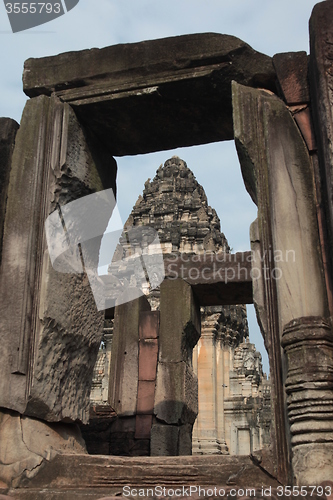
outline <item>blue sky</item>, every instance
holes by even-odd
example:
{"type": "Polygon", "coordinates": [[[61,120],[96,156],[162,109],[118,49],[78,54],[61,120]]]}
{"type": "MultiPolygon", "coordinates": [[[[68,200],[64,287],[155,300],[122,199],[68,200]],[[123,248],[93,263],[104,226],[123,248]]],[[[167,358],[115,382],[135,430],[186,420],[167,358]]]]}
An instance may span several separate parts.
{"type": "MultiPolygon", "coordinates": [[[[179,35],[202,32],[214,32],[234,35],[245,41],[256,50],[271,56],[276,53],[303,50],[309,52],[308,21],[313,7],[317,2],[310,0],[170,0],[163,2],[159,0],[80,0],[77,6],[61,17],[37,28],[13,35],[3,2],[0,6],[0,37],[2,49],[0,53],[1,75],[0,83],[1,107],[0,116],[12,117],[19,122],[24,105],[27,99],[22,90],[22,74],[24,61],[30,57],[42,57],[70,51],[179,35]]],[[[249,225],[256,217],[256,208],[244,188],[236,153],[232,142],[227,142],[175,150],[134,157],[117,158],[118,166],[118,205],[123,221],[127,218],[148,177],[152,178],[160,164],[175,154],[184,159],[206,191],[210,205],[215,208],[221,220],[222,229],[234,251],[249,250],[249,225]]],[[[258,327],[254,318],[253,308],[249,309],[250,336],[264,356],[264,367],[268,371],[268,364],[258,327]]]]}

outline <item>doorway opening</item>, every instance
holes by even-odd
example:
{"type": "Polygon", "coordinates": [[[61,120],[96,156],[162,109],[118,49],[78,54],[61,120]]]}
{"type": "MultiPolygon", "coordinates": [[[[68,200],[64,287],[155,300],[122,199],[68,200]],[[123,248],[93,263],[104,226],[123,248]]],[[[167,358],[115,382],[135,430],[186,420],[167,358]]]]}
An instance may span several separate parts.
{"type": "MultiPolygon", "coordinates": [[[[268,358],[255,316],[253,305],[247,304],[247,314],[244,305],[211,308],[210,317],[217,315],[216,334],[209,347],[202,337],[194,350],[193,366],[199,378],[199,412],[194,426],[192,448],[192,454],[223,454],[244,455],[249,454],[269,444],[270,440],[270,383],[267,376],[269,372],[268,358]],[[211,357],[207,374],[203,368],[207,347],[211,357]],[[222,334],[228,330],[228,336],[222,334]]],[[[142,155],[117,158],[118,170],[117,189],[118,207],[123,223],[127,220],[143,188],[153,177],[157,168],[169,158],[175,155],[185,160],[198,182],[204,189],[210,206],[214,208],[221,219],[221,230],[226,236],[229,243],[228,250],[234,253],[250,250],[249,226],[256,217],[257,210],[245,189],[233,140],[229,141],[142,155]]],[[[110,431],[108,439],[112,440],[112,427],[117,428],[115,423],[116,415],[108,405],[108,371],[111,363],[113,319],[106,318],[105,333],[95,369],[91,399],[95,436],[98,429],[96,422],[102,427],[102,433],[110,431]]],[[[103,441],[101,450],[96,441],[88,446],[90,453],[109,454],[129,454],[128,448],[122,450],[122,445],[113,446],[103,441]]],[[[107,252],[102,243],[103,263],[107,252]]],[[[208,316],[202,307],[202,316],[208,316]]],[[[88,433],[84,430],[85,437],[89,440],[88,433]]],[[[108,265],[101,272],[106,274],[108,265]]]]}

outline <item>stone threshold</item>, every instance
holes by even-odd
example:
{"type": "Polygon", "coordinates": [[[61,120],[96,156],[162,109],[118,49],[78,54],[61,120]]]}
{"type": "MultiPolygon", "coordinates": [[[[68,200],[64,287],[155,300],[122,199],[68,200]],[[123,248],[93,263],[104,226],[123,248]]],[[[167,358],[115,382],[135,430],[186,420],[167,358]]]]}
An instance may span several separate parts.
{"type": "MultiPolygon", "coordinates": [[[[157,486],[168,489],[196,486],[206,488],[218,486],[225,488],[249,488],[276,487],[280,484],[252,458],[247,456],[189,456],[167,457],[123,457],[91,455],[58,455],[50,462],[46,462],[36,476],[32,479],[24,478],[16,488],[2,492],[18,500],[74,500],[84,499],[99,500],[107,496],[133,498],[137,495],[129,495],[129,489],[150,488],[152,494],[157,486]]],[[[156,497],[150,493],[149,498],[156,497]]]]}

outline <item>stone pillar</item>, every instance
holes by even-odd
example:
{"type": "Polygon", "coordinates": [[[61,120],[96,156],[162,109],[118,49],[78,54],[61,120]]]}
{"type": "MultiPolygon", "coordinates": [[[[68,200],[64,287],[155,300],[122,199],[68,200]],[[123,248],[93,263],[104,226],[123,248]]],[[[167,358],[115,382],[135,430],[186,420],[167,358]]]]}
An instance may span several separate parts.
{"type": "MultiPolygon", "coordinates": [[[[6,432],[4,425],[12,427],[24,417],[25,423],[31,418],[25,434],[17,437],[27,442],[41,426],[46,430],[44,442],[34,442],[34,453],[46,459],[47,436],[50,436],[50,447],[58,451],[64,450],[59,436],[59,445],[53,444],[56,433],[51,437],[46,424],[37,423],[39,419],[49,422],[87,422],[89,417],[89,397],[93,371],[103,330],[104,312],[98,311],[87,276],[81,264],[81,273],[58,273],[52,266],[46,241],[45,221],[54,211],[61,213],[65,205],[81,197],[111,188],[115,189],[116,164],[113,158],[97,140],[90,137],[81,125],[71,107],[54,97],[41,96],[27,101],[16,137],[9,182],[4,228],[0,274],[0,406],[11,410],[0,423],[0,432],[6,432]]],[[[37,472],[36,463],[27,451],[28,460],[23,468],[22,474],[32,475],[37,472]]],[[[67,438],[77,442],[79,434],[74,423],[67,438]]],[[[98,262],[98,247],[88,264],[96,270],[98,262]]],[[[101,214],[101,237],[107,225],[105,214],[101,214]]],[[[2,456],[0,463],[0,477],[11,462],[2,463],[2,456]]],[[[78,246],[70,249],[78,255],[78,246]]],[[[15,461],[17,457],[13,453],[9,460],[15,461]]],[[[14,463],[13,471],[20,470],[14,463]]],[[[84,449],[79,442],[80,453],[84,449]]]]}
{"type": "Polygon", "coordinates": [[[15,141],[16,134],[19,127],[16,121],[8,118],[0,118],[0,264],[1,262],[2,244],[2,240],[6,208],[8,189],[12,157],[15,141]]]}
{"type": "Polygon", "coordinates": [[[197,454],[224,454],[228,453],[224,437],[224,410],[223,389],[224,379],[223,352],[217,329],[219,314],[211,314],[207,316],[202,324],[202,330],[197,349],[196,372],[198,379],[198,398],[200,410],[196,422],[196,434],[194,443],[195,447],[193,451],[197,454]]]}
{"type": "MultiPolygon", "coordinates": [[[[304,424],[294,426],[295,407],[294,403],[300,395],[301,405],[311,406],[316,397],[313,389],[317,388],[321,370],[314,360],[318,355],[323,366],[332,367],[332,354],[329,347],[322,348],[322,338],[327,336],[328,325],[324,320],[317,334],[312,334],[312,349],[308,349],[308,329],[300,326],[297,337],[290,334],[290,327],[302,317],[301,324],[308,323],[313,326],[313,317],[326,318],[328,314],[328,305],[321,252],[315,200],[314,174],[307,147],[298,128],[283,101],[267,92],[244,87],[233,84],[233,97],[235,138],[246,187],[258,206],[258,233],[255,239],[259,240],[262,263],[257,271],[261,271],[263,278],[259,297],[264,318],[261,323],[267,325],[266,340],[271,363],[275,429],[278,463],[278,477],[285,483],[288,479],[288,451],[285,447],[285,438],[294,432],[304,434],[305,428],[312,428],[313,422],[309,411],[300,410],[304,424]],[[302,356],[304,367],[316,366],[307,375],[306,379],[300,374],[296,351],[302,356]],[[282,392],[283,384],[287,392],[289,420],[285,429],[282,409],[287,407],[282,392]],[[286,351],[286,357],[281,356],[281,339],[286,351]]],[[[333,417],[331,413],[323,411],[321,415],[322,421],[321,429],[325,428],[325,434],[317,432],[307,434],[307,455],[309,459],[300,461],[299,443],[294,435],[289,442],[293,468],[291,480],[298,484],[319,484],[333,473],[332,450],[333,417]]],[[[322,391],[319,396],[328,402],[333,398],[332,383],[324,385],[320,382],[322,391]]]]}
{"type": "Polygon", "coordinates": [[[175,280],[166,280],[161,284],[160,311],[160,336],[159,357],[156,386],[154,410],[156,421],[152,428],[151,449],[151,455],[190,455],[192,451],[192,429],[198,410],[198,395],[197,380],[192,368],[192,351],[200,336],[200,310],[196,302],[190,285],[180,279],[175,280]]]}
{"type": "MultiPolygon", "coordinates": [[[[324,212],[324,223],[328,238],[326,251],[329,262],[330,285],[332,289],[333,262],[332,248],[333,242],[333,117],[332,113],[333,101],[333,76],[332,72],[333,42],[333,32],[332,28],[333,14],[333,7],[332,2],[327,1],[315,4],[310,20],[310,50],[309,73],[310,93],[315,132],[318,151],[321,192],[319,197],[320,207],[324,212]]],[[[333,290],[331,289],[329,294],[333,295],[333,290]]]]}
{"type": "MultiPolygon", "coordinates": [[[[79,274],[58,272],[52,267],[45,237],[45,221],[50,214],[80,197],[111,187],[115,188],[116,165],[113,159],[101,145],[90,141],[69,105],[61,103],[57,98],[41,96],[27,102],[16,138],[9,184],[0,275],[1,280],[0,297],[0,336],[2,347],[0,370],[0,406],[50,421],[68,420],[87,422],[89,414],[89,395],[93,370],[103,330],[103,312],[98,312],[86,273],[79,274]]],[[[96,268],[98,260],[98,250],[89,264],[96,268]]]]}
{"type": "Polygon", "coordinates": [[[288,374],[285,384],[287,395],[287,403],[293,451],[293,467],[297,474],[298,485],[319,483],[332,477],[333,459],[333,339],[331,325],[324,319],[320,317],[306,317],[293,320],[284,327],[282,339],[282,345],[286,353],[288,365],[288,374]]]}
{"type": "MultiPolygon", "coordinates": [[[[129,301],[115,307],[115,313],[110,373],[109,382],[109,401],[111,406],[115,411],[118,417],[117,421],[112,425],[111,434],[111,454],[122,455],[133,455],[140,454],[138,448],[142,443],[136,442],[136,433],[142,436],[142,432],[136,432],[136,419],[139,403],[139,370],[140,320],[140,314],[145,311],[150,311],[150,306],[145,296],[137,298],[137,290],[133,288],[125,292],[129,301]],[[135,300],[130,300],[132,296],[135,300]]],[[[146,439],[150,440],[151,420],[146,439]]],[[[144,454],[149,455],[149,443],[148,441],[144,454]]],[[[140,402],[142,405],[142,397],[140,402]]]]}

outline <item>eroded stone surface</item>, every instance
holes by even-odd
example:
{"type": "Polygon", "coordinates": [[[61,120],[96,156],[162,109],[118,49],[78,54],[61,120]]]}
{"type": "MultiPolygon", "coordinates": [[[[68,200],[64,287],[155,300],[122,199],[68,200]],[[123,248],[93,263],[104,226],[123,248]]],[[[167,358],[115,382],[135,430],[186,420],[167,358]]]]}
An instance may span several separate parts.
{"type": "Polygon", "coordinates": [[[308,57],[306,52],[291,52],[287,53],[282,53],[274,55],[273,62],[284,98],[288,105],[292,105],[309,103],[310,99],[308,80],[308,57]]]}
{"type": "MultiPolygon", "coordinates": [[[[106,188],[115,188],[116,163],[98,142],[92,143],[70,107],[56,99],[41,96],[27,102],[16,139],[8,193],[1,271],[1,314],[0,335],[3,351],[3,356],[0,368],[0,405],[22,413],[51,421],[69,420],[87,422],[89,414],[89,395],[93,370],[103,330],[103,312],[98,312],[87,274],[66,273],[53,268],[46,243],[44,222],[50,214],[80,197],[100,191],[106,188]]],[[[100,236],[85,265],[93,269],[97,267],[100,236]]],[[[108,214],[98,214],[99,222],[105,229],[108,222],[108,214]]]]}

